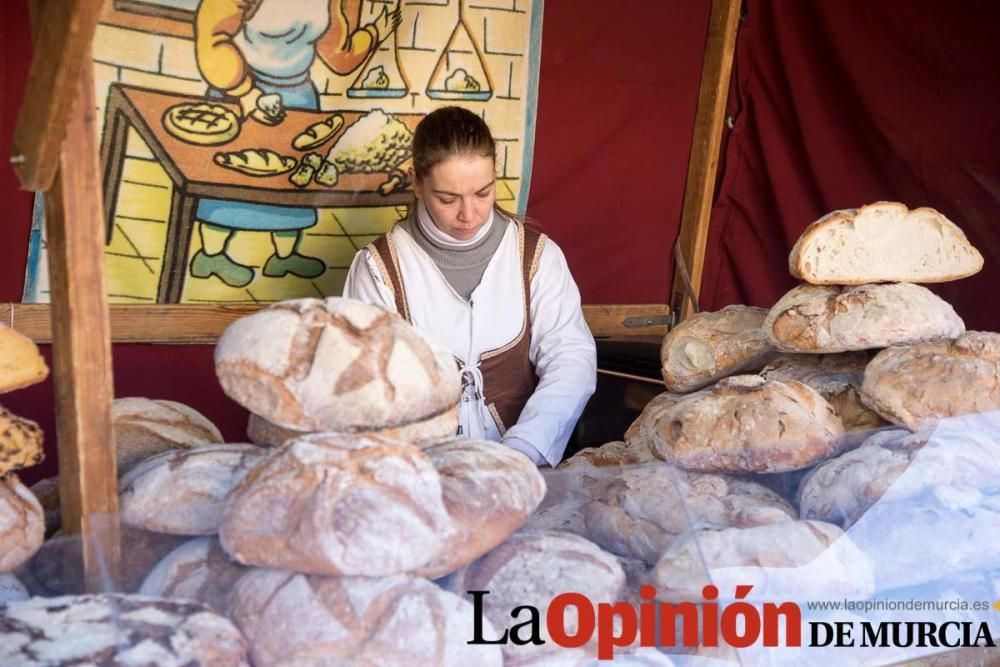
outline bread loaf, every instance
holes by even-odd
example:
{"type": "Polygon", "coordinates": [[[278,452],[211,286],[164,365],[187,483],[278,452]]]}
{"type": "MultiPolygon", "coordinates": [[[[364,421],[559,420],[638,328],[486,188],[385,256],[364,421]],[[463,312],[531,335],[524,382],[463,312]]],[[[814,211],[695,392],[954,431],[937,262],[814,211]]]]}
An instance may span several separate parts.
{"type": "Polygon", "coordinates": [[[587,467],[630,466],[660,461],[653,455],[648,439],[635,437],[630,442],[620,441],[612,441],[598,447],[585,448],[577,452],[558,466],[559,470],[566,470],[581,466],[587,467]]]}
{"type": "Polygon", "coordinates": [[[545,494],[545,483],[537,468],[527,457],[499,443],[476,440],[457,440],[426,449],[427,455],[440,476],[444,505],[457,527],[437,557],[417,572],[422,576],[436,578],[465,566],[505,540],[526,522],[529,516],[538,506],[545,494]]]}
{"type": "Polygon", "coordinates": [[[0,394],[35,384],[44,380],[48,375],[49,370],[35,343],[24,335],[3,324],[0,324],[0,394]]]}
{"type": "Polygon", "coordinates": [[[792,275],[813,284],[828,285],[852,285],[881,282],[937,283],[950,281],[973,275],[982,269],[983,257],[968,241],[961,229],[933,208],[908,209],[904,204],[893,202],[877,202],[860,208],[835,211],[824,216],[806,228],[789,255],[789,269],[792,275]]]}
{"type": "Polygon", "coordinates": [[[888,421],[915,430],[923,423],[947,417],[1000,410],[1000,333],[972,331],[953,341],[937,341],[887,349],[879,353],[867,367],[862,388],[861,400],[888,421]]]}
{"type": "MultiPolygon", "coordinates": [[[[458,404],[453,408],[427,420],[401,426],[375,430],[365,433],[372,435],[403,441],[422,448],[453,439],[456,433],[458,424],[458,404]]],[[[261,446],[277,446],[289,440],[309,433],[286,428],[273,424],[262,417],[251,413],[248,420],[247,434],[250,441],[261,446]]]]}
{"type": "Polygon", "coordinates": [[[843,287],[800,285],[783,296],[768,314],[763,328],[774,347],[787,352],[830,353],[879,348],[945,338],[953,339],[965,332],[964,324],[951,306],[926,288],[908,283],[843,287]]]}
{"type": "MultiPolygon", "coordinates": [[[[402,575],[379,578],[321,577],[274,570],[253,570],[244,575],[236,584],[231,606],[233,619],[250,642],[252,659],[256,665],[330,665],[366,667],[501,667],[504,661],[497,645],[471,645],[475,615],[471,604],[425,580],[402,575]]],[[[487,620],[483,630],[485,637],[497,637],[496,632],[487,620]]]]}
{"type": "Polygon", "coordinates": [[[656,416],[664,411],[684,398],[686,394],[675,393],[671,392],[665,392],[656,396],[647,403],[640,414],[627,429],[622,439],[628,444],[639,438],[642,431],[642,426],[647,422],[654,420],[656,416]]]}
{"type": "MultiPolygon", "coordinates": [[[[215,351],[216,372],[225,392],[247,409],[280,426],[301,431],[359,432],[379,430],[428,420],[453,409],[458,404],[460,380],[455,361],[445,349],[426,340],[398,315],[377,307],[349,299],[332,297],[325,299],[299,299],[282,302],[235,321],[222,334],[215,351]]],[[[454,436],[455,427],[449,421],[441,436],[454,436]]]]}
{"type": "Polygon", "coordinates": [[[241,576],[248,571],[246,567],[230,559],[215,537],[201,537],[186,542],[169,553],[151,569],[139,588],[138,594],[164,598],[193,600],[205,604],[221,614],[227,614],[234,585],[241,576]]]}
{"type": "Polygon", "coordinates": [[[722,595],[733,595],[738,585],[753,586],[748,600],[799,600],[824,595],[857,599],[869,596],[874,589],[871,565],[854,543],[835,525],[816,521],[784,521],[746,528],[704,529],[687,535],[669,548],[650,574],[657,591],[657,599],[669,601],[701,601],[702,588],[709,583],[715,584],[722,595]]]}
{"type": "Polygon", "coordinates": [[[299,438],[274,451],[232,490],[219,533],[222,545],[231,556],[245,564],[316,574],[376,577],[415,571],[434,563],[458,528],[443,504],[441,479],[427,455],[413,445],[376,437],[317,434],[299,438]]]}
{"type": "Polygon", "coordinates": [[[47,537],[55,533],[60,527],[61,523],[59,477],[56,476],[42,479],[31,485],[29,489],[39,502],[43,510],[45,530],[45,536],[47,537]]]}
{"type": "MultiPolygon", "coordinates": [[[[510,613],[516,606],[529,605],[536,607],[544,620],[551,599],[564,591],[580,593],[594,601],[613,601],[618,599],[625,585],[625,575],[616,558],[584,538],[564,532],[520,532],[478,560],[441,582],[447,589],[464,595],[466,591],[490,591],[483,599],[484,615],[500,628],[510,625],[510,613]]],[[[541,635],[547,643],[541,646],[508,644],[501,646],[506,660],[538,658],[555,651],[557,656],[560,648],[553,645],[542,622],[541,635]]],[[[576,631],[575,618],[568,614],[565,618],[565,631],[572,636],[576,631]]]]}
{"type": "Polygon", "coordinates": [[[0,478],[0,574],[11,572],[34,554],[42,544],[44,537],[44,520],[43,511],[38,501],[13,473],[0,478]]]}
{"type": "Polygon", "coordinates": [[[44,457],[42,430],[36,422],[17,416],[0,406],[0,476],[25,468],[33,466],[43,461],[44,457]]]}
{"type": "Polygon", "coordinates": [[[661,349],[662,373],[668,390],[674,392],[688,392],[704,387],[721,378],[741,372],[757,370],[767,363],[773,351],[761,327],[767,314],[766,309],[732,304],[719,311],[698,313],[680,323],[665,336],[661,349]]]}
{"type": "Polygon", "coordinates": [[[112,417],[116,443],[118,472],[119,478],[143,460],[160,453],[180,449],[190,449],[205,443],[223,443],[223,438],[215,425],[200,413],[186,405],[174,401],[136,397],[116,398],[112,404],[112,417]]]}
{"type": "Polygon", "coordinates": [[[766,381],[758,376],[734,376],[721,381],[711,389],[693,394],[668,410],[649,426],[655,454],[662,459],[689,470],[705,472],[747,472],[774,473],[804,468],[837,454],[849,445],[842,436],[843,428],[832,407],[814,390],[799,382],[766,381]]]}
{"type": "Polygon", "coordinates": [[[587,532],[597,544],[618,555],[640,559],[650,565],[657,563],[669,545],[689,530],[689,526],[719,528],[735,526],[744,527],[798,518],[794,509],[772,491],[752,482],[716,475],[685,472],[666,465],[638,467],[622,471],[606,490],[604,496],[588,504],[584,511],[587,532]]]}
{"type": "Polygon", "coordinates": [[[119,481],[119,510],[123,522],[147,530],[178,535],[207,535],[217,533],[227,495],[264,456],[267,450],[251,444],[212,444],[185,451],[170,451],[146,460],[134,468],[119,481]]]}
{"type": "Polygon", "coordinates": [[[127,595],[110,594],[40,598],[0,605],[0,664],[21,667],[64,665],[155,665],[159,667],[189,667],[193,665],[210,665],[214,667],[248,667],[246,642],[230,621],[198,604],[127,595]]]}

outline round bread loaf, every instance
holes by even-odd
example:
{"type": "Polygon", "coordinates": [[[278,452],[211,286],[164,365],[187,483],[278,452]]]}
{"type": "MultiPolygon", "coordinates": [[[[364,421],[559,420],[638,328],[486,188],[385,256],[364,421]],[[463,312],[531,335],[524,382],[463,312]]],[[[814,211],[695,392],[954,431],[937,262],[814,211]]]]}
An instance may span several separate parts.
{"type": "Polygon", "coordinates": [[[692,394],[661,414],[648,427],[655,455],[688,470],[707,472],[770,473],[801,469],[836,455],[850,444],[843,436],[843,427],[832,406],[814,390],[799,382],[766,381],[757,375],[727,377],[710,389],[692,394]]]}
{"type": "Polygon", "coordinates": [[[279,426],[304,432],[331,431],[346,433],[372,431],[425,421],[452,410],[458,404],[461,380],[454,359],[444,348],[431,343],[395,313],[351,299],[332,297],[325,299],[299,299],[282,302],[235,321],[224,331],[215,349],[216,371],[225,393],[246,408],[279,426]]]}
{"type": "MultiPolygon", "coordinates": [[[[231,605],[232,618],[250,642],[252,659],[256,665],[296,665],[320,667],[324,665],[355,665],[359,667],[470,667],[501,667],[504,661],[496,645],[468,645],[474,634],[475,615],[471,604],[425,580],[402,575],[381,578],[323,577],[273,570],[253,570],[244,575],[236,584],[231,605]]],[[[496,637],[496,632],[486,620],[483,625],[484,637],[496,637]]]]}
{"type": "Polygon", "coordinates": [[[930,420],[1000,410],[1000,333],[971,331],[952,341],[936,341],[882,350],[866,368],[861,400],[888,421],[914,430],[930,420]]]}
{"type": "Polygon", "coordinates": [[[119,510],[123,522],[144,529],[164,533],[184,535],[210,535],[218,531],[227,495],[265,455],[268,450],[249,444],[211,444],[190,450],[168,451],[146,460],[131,470],[119,482],[119,510]]]}
{"type": "MultiPolygon", "coordinates": [[[[617,558],[582,537],[564,532],[519,532],[480,559],[442,581],[444,587],[462,595],[469,591],[490,591],[483,599],[483,614],[499,628],[509,627],[511,610],[522,605],[535,606],[544,620],[550,603],[557,594],[568,592],[580,593],[596,603],[617,601],[625,586],[625,575],[617,558]]],[[[561,650],[551,642],[543,621],[540,634],[547,643],[543,645],[502,644],[505,660],[535,658],[561,650]]],[[[567,613],[563,624],[567,633],[573,635],[576,631],[576,618],[567,613]]]]}
{"type": "MultiPolygon", "coordinates": [[[[4,324],[0,323],[0,394],[33,385],[44,380],[49,375],[49,370],[34,341],[4,324]]],[[[10,321],[13,322],[13,314],[10,321]]]]}
{"type": "Polygon", "coordinates": [[[202,537],[188,541],[169,553],[149,572],[138,591],[142,595],[165,598],[194,600],[207,605],[219,613],[228,614],[229,604],[235,583],[249,569],[230,559],[215,537],[202,537]]]}
{"type": "Polygon", "coordinates": [[[122,476],[143,460],[160,453],[180,449],[190,449],[205,443],[222,443],[223,439],[217,427],[199,412],[188,406],[174,401],[136,397],[116,398],[112,404],[112,419],[116,442],[118,475],[122,476]]]}
{"type": "Polygon", "coordinates": [[[681,322],[664,337],[661,349],[662,374],[668,390],[674,392],[689,392],[706,386],[724,377],[740,372],[757,370],[765,365],[774,351],[762,328],[768,310],[744,305],[730,305],[717,312],[700,312],[681,322]]]}
{"type": "Polygon", "coordinates": [[[768,338],[775,347],[785,352],[831,353],[879,348],[945,338],[953,339],[965,332],[964,323],[949,304],[926,288],[911,283],[894,283],[845,287],[801,285],[786,293],[770,311],[763,326],[768,338]]]}
{"type": "Polygon", "coordinates": [[[222,544],[228,553],[242,563],[314,574],[358,576],[384,576],[415,571],[432,564],[448,544],[457,527],[443,504],[441,478],[425,453],[412,445],[377,437],[316,434],[292,440],[273,452],[232,490],[219,533],[222,544]]]}
{"type": "Polygon", "coordinates": [[[505,540],[523,525],[542,500],[546,490],[545,483],[536,466],[526,457],[514,450],[499,443],[479,440],[457,440],[424,450],[440,476],[444,505],[457,527],[438,557],[417,572],[422,576],[436,578],[465,566],[505,540]]]}
{"type": "Polygon", "coordinates": [[[640,559],[651,565],[655,564],[673,541],[693,528],[748,527],[797,518],[794,509],[773,491],[752,482],[716,475],[686,472],[663,464],[656,466],[645,466],[622,471],[617,479],[608,486],[603,497],[588,504],[584,510],[587,531],[591,538],[602,547],[621,556],[640,559]]]}
{"type": "Polygon", "coordinates": [[[0,664],[21,667],[64,665],[153,665],[159,667],[189,667],[193,665],[211,665],[215,667],[248,667],[247,645],[240,633],[230,621],[199,604],[128,595],[109,594],[36,598],[0,606],[0,664]]]}
{"type": "Polygon", "coordinates": [[[797,600],[825,595],[855,599],[867,598],[875,589],[870,563],[854,543],[836,525],[815,521],[783,521],[748,528],[704,529],[688,534],[671,546],[652,570],[651,579],[657,590],[657,598],[666,601],[701,601],[703,587],[711,582],[718,587],[721,597],[733,596],[738,585],[754,586],[747,600],[797,600]]]}
{"type": "Polygon", "coordinates": [[[44,515],[41,505],[27,487],[23,485],[15,474],[8,474],[0,479],[0,574],[11,572],[34,554],[40,547],[44,539],[44,515]]]}
{"type": "MultiPolygon", "coordinates": [[[[459,409],[457,403],[454,408],[427,420],[410,424],[367,432],[367,434],[403,441],[423,448],[452,439],[457,431],[459,409]]],[[[278,446],[290,440],[310,433],[285,428],[272,423],[256,414],[250,413],[247,428],[247,434],[250,441],[261,446],[278,446]]]]}
{"type": "Polygon", "coordinates": [[[686,394],[675,393],[671,392],[665,392],[656,396],[648,402],[640,414],[627,429],[622,439],[627,443],[631,443],[634,440],[638,439],[642,433],[642,429],[644,424],[653,420],[665,410],[669,408],[684,398],[686,394]]]}
{"type": "Polygon", "coordinates": [[[579,466],[587,467],[630,466],[656,462],[660,462],[653,454],[648,439],[637,437],[628,442],[622,441],[612,441],[598,447],[585,448],[577,452],[558,466],[561,471],[575,468],[579,466]]]}

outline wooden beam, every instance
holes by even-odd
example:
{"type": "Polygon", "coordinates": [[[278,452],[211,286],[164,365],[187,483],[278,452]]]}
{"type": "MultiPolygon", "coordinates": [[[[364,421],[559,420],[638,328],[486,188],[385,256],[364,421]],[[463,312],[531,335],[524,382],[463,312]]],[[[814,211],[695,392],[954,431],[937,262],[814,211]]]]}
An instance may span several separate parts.
{"type": "MultiPolygon", "coordinates": [[[[83,565],[67,572],[82,572],[84,588],[94,592],[117,587],[119,548],[115,446],[110,412],[113,396],[109,325],[104,268],[103,215],[96,138],[94,86],[89,47],[80,54],[82,62],[75,85],[75,94],[63,102],[71,108],[55,180],[45,197],[46,232],[51,300],[51,315],[62,526],[66,532],[83,536],[83,565]]],[[[49,55],[39,51],[36,61],[49,55]]]]}
{"type": "Polygon", "coordinates": [[[102,6],[102,0],[63,0],[59,2],[37,3],[41,11],[34,22],[33,58],[28,81],[13,137],[11,158],[23,189],[38,191],[48,190],[52,185],[60,159],[60,149],[67,134],[67,117],[76,97],[82,70],[91,66],[88,56],[102,6]]]}
{"type": "MultiPolygon", "coordinates": [[[[174,305],[110,305],[110,329],[112,342],[121,343],[214,344],[225,328],[236,319],[254,312],[265,306],[257,305],[201,305],[178,304],[174,305]]],[[[583,305],[584,315],[593,334],[597,337],[620,335],[663,337],[668,329],[663,321],[668,312],[666,304],[628,304],[624,305],[583,305]]],[[[49,304],[9,304],[0,304],[0,320],[40,344],[52,342],[51,311],[49,304]]]]}
{"type": "Polygon", "coordinates": [[[676,323],[696,312],[703,274],[710,215],[717,172],[726,105],[741,5],[741,0],[713,0],[698,102],[682,212],[680,232],[675,250],[675,268],[671,290],[670,309],[676,323]]]}

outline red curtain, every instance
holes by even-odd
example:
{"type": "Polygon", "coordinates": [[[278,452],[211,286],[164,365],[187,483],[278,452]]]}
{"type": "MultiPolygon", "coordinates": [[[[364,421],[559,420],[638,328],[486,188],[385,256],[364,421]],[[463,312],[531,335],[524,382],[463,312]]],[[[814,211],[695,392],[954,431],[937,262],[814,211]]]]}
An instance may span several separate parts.
{"type": "Polygon", "coordinates": [[[710,311],[735,302],[768,307],[797,282],[787,272],[787,254],[804,227],[828,211],[887,199],[936,208],[958,224],[985,258],[985,269],[975,277],[931,287],[952,304],[970,329],[1000,330],[1000,308],[990,285],[1000,284],[1000,63],[996,50],[996,31],[1000,24],[1000,7],[994,2],[919,0],[881,0],[874,2],[747,1],[747,15],[739,34],[730,106],[736,121],[725,152],[725,172],[713,211],[701,306],[710,311]]]}

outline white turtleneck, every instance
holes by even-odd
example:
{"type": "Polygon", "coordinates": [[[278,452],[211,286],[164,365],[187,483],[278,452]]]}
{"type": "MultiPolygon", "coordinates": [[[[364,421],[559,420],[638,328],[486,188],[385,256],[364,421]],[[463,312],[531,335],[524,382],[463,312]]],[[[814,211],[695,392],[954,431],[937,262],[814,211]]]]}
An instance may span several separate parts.
{"type": "Polygon", "coordinates": [[[471,239],[465,240],[458,239],[441,230],[435,223],[423,200],[418,200],[417,213],[418,224],[429,239],[442,245],[458,248],[475,245],[484,239],[489,233],[492,227],[494,219],[494,211],[491,207],[489,217],[486,222],[471,239]]]}

